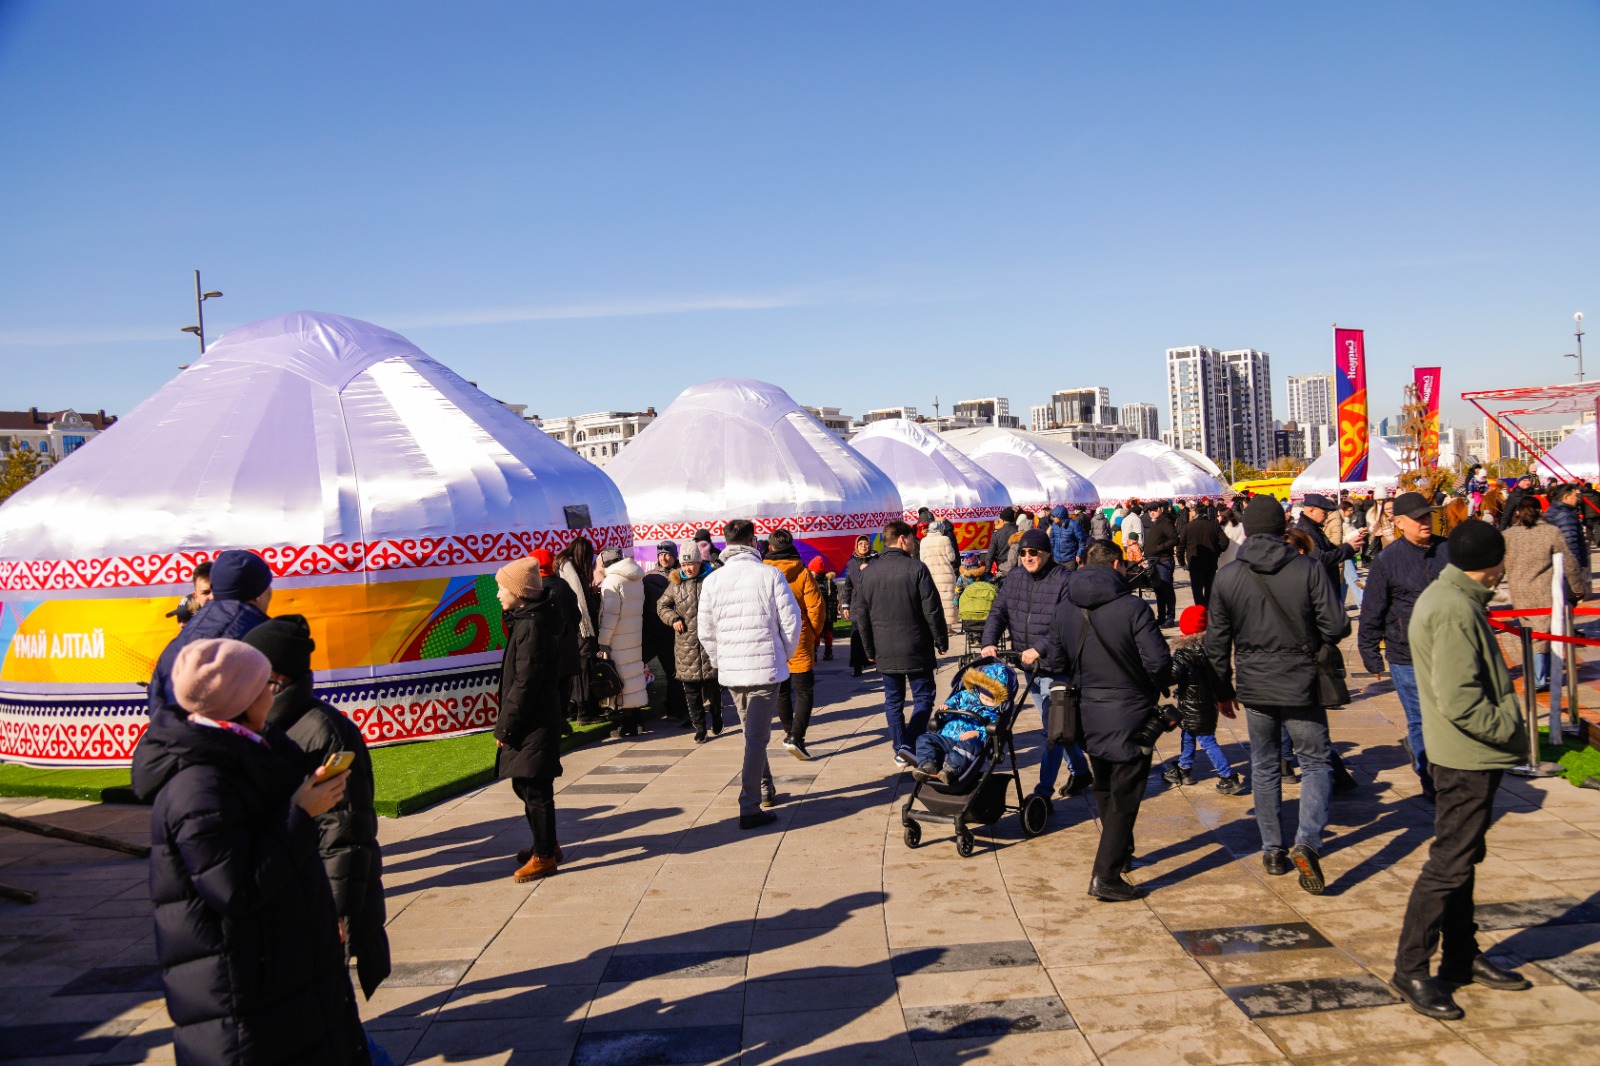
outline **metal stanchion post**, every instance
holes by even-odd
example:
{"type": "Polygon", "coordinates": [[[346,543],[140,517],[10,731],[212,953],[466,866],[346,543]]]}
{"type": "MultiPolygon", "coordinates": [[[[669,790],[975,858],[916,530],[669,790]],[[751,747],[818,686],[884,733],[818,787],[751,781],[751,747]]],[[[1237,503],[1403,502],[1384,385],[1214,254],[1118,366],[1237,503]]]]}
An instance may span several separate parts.
{"type": "MultiPolygon", "coordinates": [[[[1582,735],[1583,729],[1579,711],[1578,664],[1578,645],[1567,643],[1564,647],[1566,667],[1566,702],[1569,720],[1563,728],[1566,735],[1576,737],[1582,735]]],[[[1577,636],[1576,619],[1573,607],[1569,604],[1565,607],[1567,625],[1566,632],[1569,636],[1577,636]]]]}
{"type": "Polygon", "coordinates": [[[1523,708],[1526,728],[1528,735],[1528,758],[1526,763],[1509,769],[1509,773],[1525,777],[1550,777],[1559,772],[1559,766],[1554,763],[1541,761],[1538,736],[1537,705],[1534,690],[1533,652],[1532,627],[1520,623],[1519,628],[1522,647],[1523,675],[1523,708]]]}

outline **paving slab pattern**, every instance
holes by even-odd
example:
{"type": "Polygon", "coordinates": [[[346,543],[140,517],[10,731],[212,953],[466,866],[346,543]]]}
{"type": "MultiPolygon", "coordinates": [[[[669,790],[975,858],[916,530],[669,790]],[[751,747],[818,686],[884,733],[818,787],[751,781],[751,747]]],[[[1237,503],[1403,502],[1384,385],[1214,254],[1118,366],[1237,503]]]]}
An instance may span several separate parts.
{"type": "MultiPolygon", "coordinates": [[[[1425,858],[1433,821],[1400,745],[1404,720],[1390,685],[1369,685],[1349,708],[1332,713],[1334,738],[1363,787],[1336,800],[1324,859],[1329,891],[1316,898],[1262,868],[1249,798],[1218,795],[1208,769],[1188,788],[1167,787],[1154,770],[1138,828],[1140,902],[1103,905],[1084,894],[1098,834],[1091,797],[1057,801],[1046,834],[1025,841],[1014,813],[979,834],[976,854],[960,859],[945,827],[927,825],[920,848],[905,847],[897,812],[910,781],[891,766],[875,677],[852,679],[843,658],[819,664],[810,762],[799,763],[775,744],[770,755],[783,798],[770,829],[739,832],[735,797],[743,737],[735,724],[705,745],[663,722],[635,740],[614,740],[567,755],[556,804],[566,862],[552,879],[520,886],[509,878],[528,833],[516,799],[503,782],[382,826],[395,975],[362,1008],[371,1034],[399,1063],[749,1064],[1135,1063],[1507,1063],[1600,1060],[1600,796],[1557,781],[1506,780],[1477,885],[1484,948],[1536,981],[1524,994],[1461,989],[1462,1022],[1432,1022],[1400,1004],[1386,986],[1407,893],[1425,858]]],[[[0,835],[0,880],[39,891],[37,905],[0,904],[0,1063],[171,1062],[170,1026],[159,991],[144,862],[42,838],[0,835]]],[[[0,809],[140,842],[148,837],[146,810],[47,800],[0,800],[0,809]]],[[[1219,738],[1236,767],[1249,768],[1243,725],[1223,722],[1219,738]]],[[[1022,714],[1025,783],[1036,780],[1038,718],[1022,714]]],[[[1177,754],[1170,735],[1157,756],[1177,754]]]]}

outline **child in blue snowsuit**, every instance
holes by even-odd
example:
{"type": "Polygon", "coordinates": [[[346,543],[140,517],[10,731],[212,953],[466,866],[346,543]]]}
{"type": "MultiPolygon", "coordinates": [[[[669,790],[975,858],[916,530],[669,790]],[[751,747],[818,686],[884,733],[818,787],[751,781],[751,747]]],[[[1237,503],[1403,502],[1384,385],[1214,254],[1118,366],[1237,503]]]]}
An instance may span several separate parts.
{"type": "Polygon", "coordinates": [[[1015,684],[1011,670],[1000,662],[986,666],[970,666],[963,678],[962,687],[949,698],[934,720],[935,731],[926,731],[918,737],[914,748],[917,765],[913,772],[921,780],[937,778],[948,787],[975,780],[975,771],[981,766],[987,744],[987,729],[998,722],[998,708],[1015,696],[1015,684]]]}

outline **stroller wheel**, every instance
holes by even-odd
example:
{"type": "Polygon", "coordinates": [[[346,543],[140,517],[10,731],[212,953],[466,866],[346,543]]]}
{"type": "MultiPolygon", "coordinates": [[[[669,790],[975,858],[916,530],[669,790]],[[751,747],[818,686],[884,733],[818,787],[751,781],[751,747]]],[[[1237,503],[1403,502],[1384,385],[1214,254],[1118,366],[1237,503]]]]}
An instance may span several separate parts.
{"type": "Polygon", "coordinates": [[[1034,837],[1045,831],[1053,808],[1049,799],[1041,795],[1033,794],[1025,799],[1020,810],[1021,829],[1024,837],[1034,837]]]}
{"type": "Polygon", "coordinates": [[[964,858],[971,857],[975,850],[975,839],[973,834],[966,830],[960,830],[956,837],[956,848],[959,855],[964,858]]]}
{"type": "Polygon", "coordinates": [[[903,838],[906,846],[913,849],[919,846],[921,842],[921,831],[920,824],[916,822],[910,822],[904,825],[903,838]]]}

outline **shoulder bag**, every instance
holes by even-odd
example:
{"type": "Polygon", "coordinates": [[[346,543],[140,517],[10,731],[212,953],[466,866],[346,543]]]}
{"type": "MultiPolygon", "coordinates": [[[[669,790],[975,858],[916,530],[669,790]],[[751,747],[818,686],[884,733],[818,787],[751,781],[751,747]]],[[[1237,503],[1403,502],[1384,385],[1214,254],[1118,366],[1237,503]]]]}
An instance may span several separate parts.
{"type": "Polygon", "coordinates": [[[1346,681],[1343,658],[1336,644],[1320,644],[1314,649],[1303,634],[1301,626],[1289,616],[1264,580],[1254,569],[1246,566],[1245,570],[1260,588],[1287,631],[1303,652],[1312,656],[1316,667],[1318,704],[1326,709],[1342,707],[1349,704],[1351,698],[1346,681]]]}

